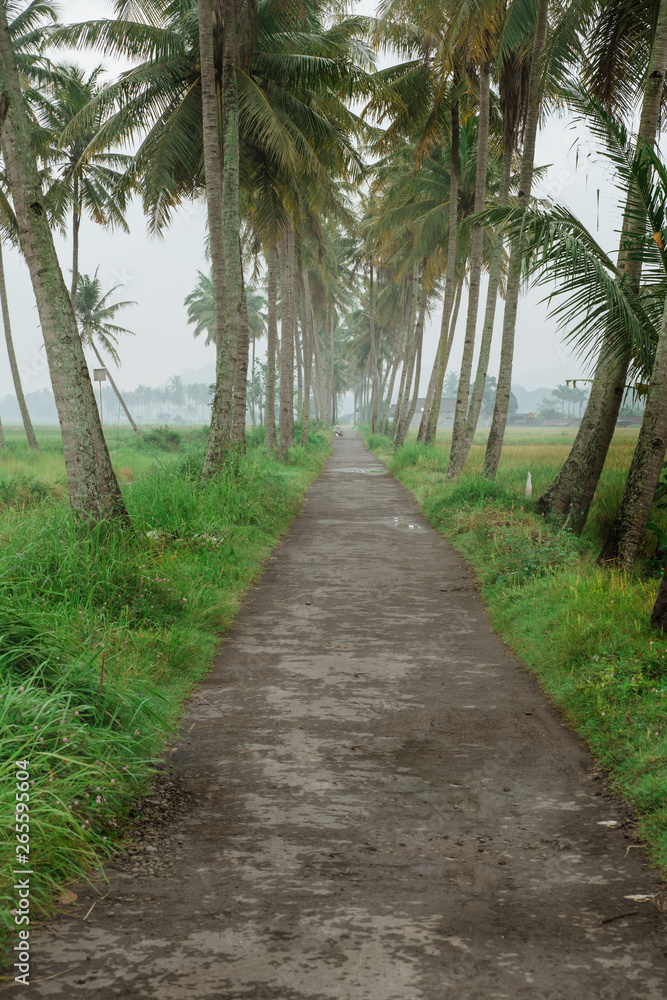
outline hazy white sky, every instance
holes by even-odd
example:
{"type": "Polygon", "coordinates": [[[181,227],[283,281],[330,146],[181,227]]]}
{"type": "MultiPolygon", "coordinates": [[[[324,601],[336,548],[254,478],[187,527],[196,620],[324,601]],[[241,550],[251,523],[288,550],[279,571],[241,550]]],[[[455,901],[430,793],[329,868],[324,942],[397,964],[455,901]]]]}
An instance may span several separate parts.
{"type": "MultiPolygon", "coordinates": [[[[124,338],[120,347],[122,367],[116,378],[122,387],[131,388],[140,383],[159,385],[175,374],[183,374],[187,381],[213,379],[213,348],[193,338],[182,302],[194,285],[198,271],[208,268],[204,258],[205,208],[202,202],[184,207],[161,242],[147,236],[140,204],[134,202],[128,215],[131,235],[107,231],[85,219],[81,227],[80,271],[92,274],[98,266],[104,289],[119,283],[125,286],[117,296],[137,301],[137,305],[118,317],[121,325],[129,327],[137,336],[124,338]]],[[[599,239],[608,250],[617,244],[618,217],[615,188],[601,166],[588,158],[593,149],[585,136],[576,133],[570,120],[552,118],[538,137],[537,163],[551,166],[537,193],[561,200],[593,229],[597,221],[597,189],[601,186],[599,239]]],[[[514,382],[528,389],[553,385],[584,374],[583,367],[562,344],[553,321],[547,318],[547,306],[539,303],[546,290],[533,290],[520,300],[517,327],[514,382]]],[[[17,354],[26,392],[50,385],[28,271],[17,251],[7,250],[5,254],[9,300],[17,354]]],[[[61,20],[71,22],[112,15],[112,4],[103,0],[61,0],[61,20]]],[[[440,323],[440,306],[436,308],[427,327],[422,382],[424,392],[434,355],[440,323]]],[[[458,370],[462,348],[466,303],[464,297],[450,367],[458,370]]],[[[71,276],[70,249],[67,239],[57,238],[57,247],[67,282],[71,276]]],[[[491,359],[490,375],[497,369],[503,308],[501,302],[497,312],[495,341],[491,359]]],[[[13,391],[8,365],[0,356],[0,396],[13,391]]],[[[90,68],[101,60],[94,53],[76,53],[76,60],[90,68]]],[[[373,0],[365,0],[363,7],[373,10],[373,0]]]]}

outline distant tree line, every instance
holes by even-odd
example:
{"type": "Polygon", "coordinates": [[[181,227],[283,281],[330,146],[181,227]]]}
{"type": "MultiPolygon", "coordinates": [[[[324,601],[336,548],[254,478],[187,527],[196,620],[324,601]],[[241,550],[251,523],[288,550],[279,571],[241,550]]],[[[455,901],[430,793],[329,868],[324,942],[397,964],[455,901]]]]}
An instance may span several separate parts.
{"type": "MultiPolygon", "coordinates": [[[[122,394],[134,417],[140,423],[208,423],[210,418],[211,386],[206,383],[185,383],[180,375],[171,377],[165,386],[153,387],[141,384],[130,390],[122,390],[122,394]]],[[[52,390],[47,388],[24,394],[35,424],[50,424],[58,422],[58,415],[52,390]]],[[[20,422],[21,414],[16,396],[9,394],[0,399],[0,408],[6,423],[20,422]]],[[[103,414],[115,417],[120,405],[112,389],[103,382],[102,393],[103,414]]],[[[99,392],[95,395],[99,400],[99,392]]]]}

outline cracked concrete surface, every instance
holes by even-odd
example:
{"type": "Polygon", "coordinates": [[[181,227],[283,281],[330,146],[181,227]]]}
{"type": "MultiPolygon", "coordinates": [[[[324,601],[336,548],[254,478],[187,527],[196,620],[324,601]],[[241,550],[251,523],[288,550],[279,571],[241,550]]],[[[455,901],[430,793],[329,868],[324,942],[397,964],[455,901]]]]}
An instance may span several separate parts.
{"type": "Polygon", "coordinates": [[[182,823],[182,844],[170,844],[173,872],[152,876],[108,869],[111,893],[81,922],[96,892],[82,889],[76,910],[33,936],[32,994],[47,998],[150,1000],[487,1000],[663,1000],[667,993],[667,941],[663,920],[652,905],[630,903],[624,896],[655,891],[656,884],[639,849],[628,852],[623,829],[599,825],[623,817],[595,779],[586,749],[551,710],[532,679],[494,634],[463,559],[423,521],[414,500],[349,431],[308,495],[303,512],[251,591],[209,678],[189,705],[178,750],[168,757],[168,767],[196,797],[193,809],[182,823]],[[599,921],[633,910],[638,913],[602,925],[599,921]]]}

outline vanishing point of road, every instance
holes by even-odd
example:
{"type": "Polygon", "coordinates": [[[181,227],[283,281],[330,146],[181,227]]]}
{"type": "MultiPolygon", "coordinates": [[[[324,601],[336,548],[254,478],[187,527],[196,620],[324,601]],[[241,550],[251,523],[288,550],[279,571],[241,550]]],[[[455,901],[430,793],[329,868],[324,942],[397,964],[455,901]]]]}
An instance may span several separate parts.
{"type": "Polygon", "coordinates": [[[34,935],[31,994],[41,997],[141,1000],[602,1000],[664,1000],[667,995],[667,928],[655,906],[627,898],[657,889],[641,849],[629,850],[622,811],[608,798],[585,748],[550,708],[535,682],[494,633],[464,560],[423,520],[411,495],[389,476],[356,435],[347,431],[318,481],[308,491],[303,512],[249,594],[208,679],[193,698],[165,772],[190,794],[188,807],[151,849],[164,868],[108,868],[108,885],[80,891],[75,910],[34,935]]]}

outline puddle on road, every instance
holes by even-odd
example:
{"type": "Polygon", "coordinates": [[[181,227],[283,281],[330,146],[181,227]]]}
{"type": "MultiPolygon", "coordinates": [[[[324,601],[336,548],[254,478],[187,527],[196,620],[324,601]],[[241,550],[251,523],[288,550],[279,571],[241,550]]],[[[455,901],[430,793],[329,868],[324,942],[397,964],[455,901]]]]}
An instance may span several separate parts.
{"type": "Polygon", "coordinates": [[[426,526],[398,517],[383,517],[379,518],[359,518],[347,519],[339,518],[317,518],[313,519],[315,523],[330,525],[379,525],[394,528],[398,530],[407,531],[421,532],[429,530],[426,526]]]}

